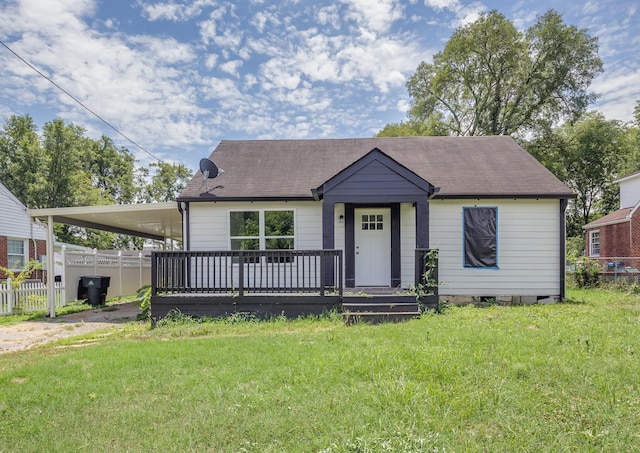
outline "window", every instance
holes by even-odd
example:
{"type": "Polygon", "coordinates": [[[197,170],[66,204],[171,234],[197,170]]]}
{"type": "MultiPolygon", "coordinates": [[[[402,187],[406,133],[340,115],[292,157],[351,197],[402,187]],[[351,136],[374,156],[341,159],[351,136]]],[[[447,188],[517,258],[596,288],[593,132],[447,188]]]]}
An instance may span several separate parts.
{"type": "Polygon", "coordinates": [[[471,208],[463,208],[464,263],[464,267],[479,268],[497,268],[497,208],[475,207],[471,208]]]}
{"type": "Polygon", "coordinates": [[[265,244],[264,248],[267,250],[273,250],[294,249],[294,218],[293,211],[264,211],[264,226],[265,244]]]}
{"type": "Polygon", "coordinates": [[[292,250],[295,246],[294,210],[262,210],[260,211],[230,211],[230,240],[231,250],[292,250]]]}
{"type": "Polygon", "coordinates": [[[27,260],[25,256],[25,240],[20,240],[8,239],[7,244],[7,261],[9,269],[16,270],[22,268],[27,260]]]}
{"type": "Polygon", "coordinates": [[[592,256],[599,256],[600,254],[600,245],[599,230],[594,230],[596,231],[590,231],[589,234],[589,245],[590,243],[589,251],[589,255],[592,256]]]}
{"type": "Polygon", "coordinates": [[[230,226],[231,250],[259,250],[259,211],[244,211],[242,212],[230,212],[230,226]]]}
{"type": "Polygon", "coordinates": [[[362,230],[383,230],[383,215],[362,215],[362,222],[361,226],[362,230]]]}

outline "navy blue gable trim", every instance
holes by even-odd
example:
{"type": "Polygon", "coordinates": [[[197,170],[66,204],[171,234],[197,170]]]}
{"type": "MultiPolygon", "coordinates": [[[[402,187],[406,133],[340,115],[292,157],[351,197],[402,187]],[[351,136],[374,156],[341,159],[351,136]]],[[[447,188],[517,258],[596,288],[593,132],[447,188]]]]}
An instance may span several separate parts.
{"type": "Polygon", "coordinates": [[[424,196],[430,196],[434,190],[432,185],[384,153],[378,148],[374,148],[364,156],[341,171],[312,191],[319,199],[328,194],[339,198],[350,197],[364,199],[370,197],[388,197],[387,201],[396,201],[408,197],[412,199],[424,196]]]}

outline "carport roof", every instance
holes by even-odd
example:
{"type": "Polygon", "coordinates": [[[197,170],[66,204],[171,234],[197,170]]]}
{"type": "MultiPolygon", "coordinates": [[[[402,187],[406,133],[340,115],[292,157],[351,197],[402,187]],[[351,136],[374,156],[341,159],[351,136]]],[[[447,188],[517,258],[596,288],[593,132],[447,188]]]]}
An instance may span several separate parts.
{"type": "Polygon", "coordinates": [[[52,216],[54,222],[112,232],[137,236],[157,240],[173,239],[182,240],[182,217],[177,202],[167,202],[165,203],[151,203],[55,208],[31,209],[28,213],[34,219],[47,219],[52,216]]]}

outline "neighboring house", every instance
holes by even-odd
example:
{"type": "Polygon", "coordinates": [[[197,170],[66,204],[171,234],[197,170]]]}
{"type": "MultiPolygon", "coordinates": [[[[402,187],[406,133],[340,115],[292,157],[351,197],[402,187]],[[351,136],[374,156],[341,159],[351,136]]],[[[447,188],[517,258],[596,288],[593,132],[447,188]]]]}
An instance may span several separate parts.
{"type": "MultiPolygon", "coordinates": [[[[46,254],[46,231],[44,227],[32,221],[27,212],[27,208],[0,182],[0,266],[13,270],[18,270],[27,262],[32,259],[39,260],[40,256],[46,254]]],[[[42,272],[35,272],[32,278],[42,278],[42,272]]],[[[6,278],[5,272],[0,271],[0,278],[6,278]]]]}
{"type": "MultiPolygon", "coordinates": [[[[278,250],[339,250],[344,261],[339,261],[345,288],[356,291],[374,288],[410,288],[418,279],[417,250],[439,249],[439,296],[454,303],[494,298],[505,303],[534,303],[539,300],[558,300],[565,295],[565,212],[567,201],[575,195],[510,137],[434,137],[242,141],[222,141],[210,157],[225,173],[205,184],[199,171],[177,198],[183,217],[183,239],[186,252],[179,255],[157,255],[162,268],[153,279],[159,291],[206,292],[226,270],[221,270],[226,251],[261,250],[225,266],[238,268],[239,262],[276,266],[303,272],[295,256],[274,254],[278,250]],[[174,257],[179,256],[190,281],[178,281],[175,270],[180,264],[174,257]],[[221,251],[205,261],[196,261],[208,251],[221,251]],[[177,281],[172,289],[162,282],[177,281]]],[[[276,286],[283,286],[284,276],[276,286]]],[[[172,303],[180,309],[176,298],[172,303]]]]}
{"type": "Polygon", "coordinates": [[[620,209],[606,215],[584,226],[586,243],[585,248],[585,255],[591,258],[598,259],[606,270],[618,271],[630,268],[640,269],[640,171],[615,181],[619,184],[620,192],[620,209]]]}

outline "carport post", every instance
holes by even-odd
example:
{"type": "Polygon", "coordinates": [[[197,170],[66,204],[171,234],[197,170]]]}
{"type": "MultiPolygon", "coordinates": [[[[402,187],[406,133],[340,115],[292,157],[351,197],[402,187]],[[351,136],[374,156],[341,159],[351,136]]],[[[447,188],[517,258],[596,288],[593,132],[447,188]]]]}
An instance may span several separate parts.
{"type": "Polygon", "coordinates": [[[55,279],[55,251],[53,222],[53,216],[48,216],[47,221],[47,239],[46,243],[47,263],[47,292],[50,318],[55,318],[56,316],[55,310],[56,310],[55,279]]]}

